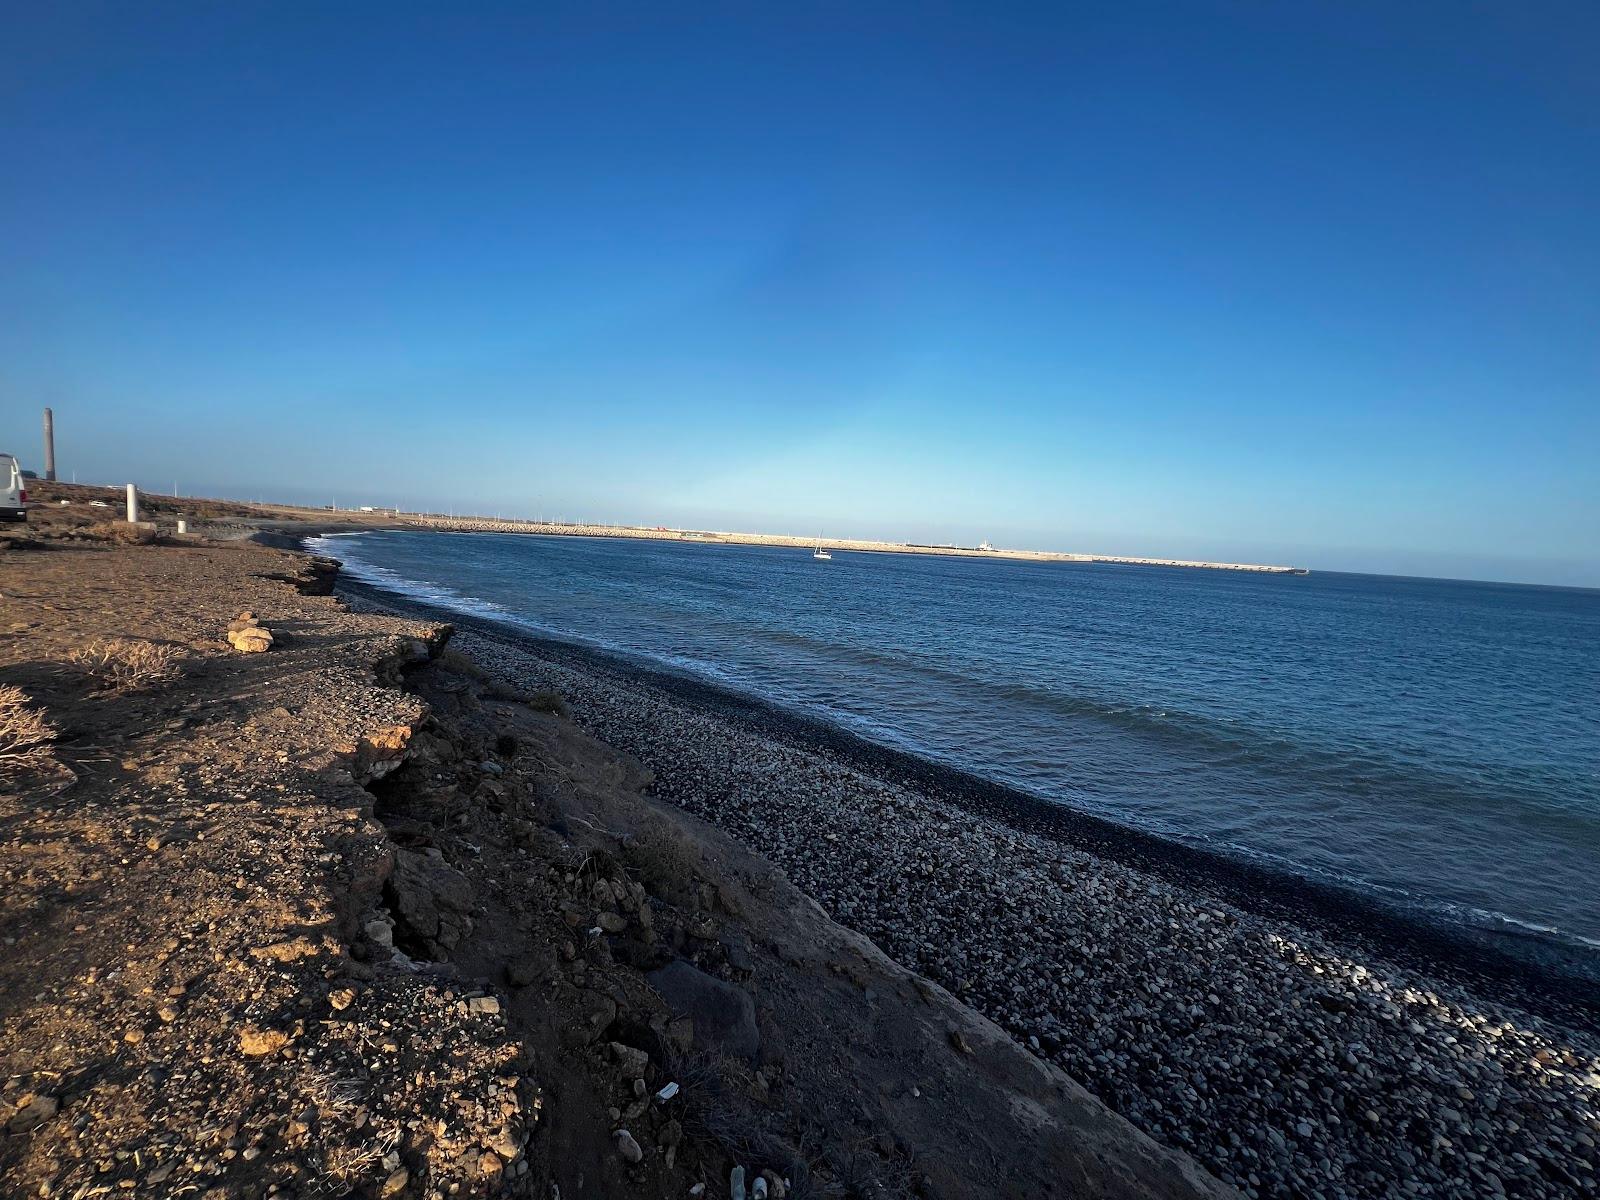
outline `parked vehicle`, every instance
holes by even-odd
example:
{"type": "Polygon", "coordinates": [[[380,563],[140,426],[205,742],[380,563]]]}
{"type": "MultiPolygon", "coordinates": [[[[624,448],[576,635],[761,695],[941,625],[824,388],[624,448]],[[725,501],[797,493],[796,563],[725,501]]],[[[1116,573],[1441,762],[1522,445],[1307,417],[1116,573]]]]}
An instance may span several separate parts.
{"type": "Polygon", "coordinates": [[[28,497],[22,472],[16,460],[12,455],[0,453],[0,517],[16,520],[25,520],[28,497]]]}

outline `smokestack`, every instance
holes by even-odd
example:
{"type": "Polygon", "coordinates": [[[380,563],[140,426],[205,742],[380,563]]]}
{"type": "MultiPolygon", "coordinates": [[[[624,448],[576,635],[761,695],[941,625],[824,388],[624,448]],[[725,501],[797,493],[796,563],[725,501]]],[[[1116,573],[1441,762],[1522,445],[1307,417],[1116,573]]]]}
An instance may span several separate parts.
{"type": "Polygon", "coordinates": [[[53,434],[53,412],[51,408],[45,407],[43,415],[44,462],[45,480],[56,481],[56,473],[53,434]]]}

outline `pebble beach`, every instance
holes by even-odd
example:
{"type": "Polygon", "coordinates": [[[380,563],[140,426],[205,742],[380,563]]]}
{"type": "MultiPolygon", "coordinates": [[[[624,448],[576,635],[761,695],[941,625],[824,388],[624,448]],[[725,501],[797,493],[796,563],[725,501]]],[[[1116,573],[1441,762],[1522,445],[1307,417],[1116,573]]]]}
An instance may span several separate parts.
{"type": "MultiPolygon", "coordinates": [[[[560,691],[578,723],[653,769],[656,794],[728,831],[779,866],[835,918],[866,935],[898,961],[950,990],[1162,1142],[1181,1149],[1251,1197],[1566,1197],[1594,1194],[1600,1182],[1600,1043],[1583,1021],[1553,1021],[1409,966],[1400,966],[1115,861],[1022,829],[798,739],[774,736],[687,697],[661,676],[586,652],[476,625],[454,643],[484,668],[526,686],[560,691]]],[[[352,601],[389,607],[394,598],[362,590],[352,601]]]]}

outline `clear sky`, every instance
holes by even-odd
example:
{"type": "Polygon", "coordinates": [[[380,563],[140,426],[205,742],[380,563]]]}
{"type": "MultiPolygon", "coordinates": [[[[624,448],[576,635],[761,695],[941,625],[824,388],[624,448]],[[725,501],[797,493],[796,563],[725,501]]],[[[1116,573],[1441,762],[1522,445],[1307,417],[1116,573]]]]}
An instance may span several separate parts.
{"type": "Polygon", "coordinates": [[[39,407],[54,405],[63,475],[192,492],[916,539],[1293,562],[1311,567],[1600,584],[1600,4],[1505,2],[879,5],[115,3],[0,3],[0,445],[37,467],[39,407]]]}

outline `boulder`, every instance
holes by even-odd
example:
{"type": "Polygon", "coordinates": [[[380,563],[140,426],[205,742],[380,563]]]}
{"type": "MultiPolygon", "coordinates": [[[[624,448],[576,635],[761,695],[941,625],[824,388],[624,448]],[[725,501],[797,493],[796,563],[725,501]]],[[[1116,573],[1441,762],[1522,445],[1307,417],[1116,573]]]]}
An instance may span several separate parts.
{"type": "Polygon", "coordinates": [[[242,653],[262,653],[268,651],[273,644],[273,635],[267,629],[257,626],[251,626],[238,630],[230,630],[227,635],[230,645],[236,650],[242,653]]]}
{"type": "Polygon", "coordinates": [[[617,1018],[618,1010],[616,1002],[608,996],[592,990],[579,988],[563,981],[556,988],[556,1002],[566,1016],[562,1026],[563,1041],[570,1046],[582,1046],[594,1043],[617,1018]]]}
{"type": "Polygon", "coordinates": [[[270,631],[261,626],[258,620],[252,612],[245,610],[227,626],[227,641],[238,651],[244,653],[256,653],[268,651],[273,643],[273,636],[270,631]]]}
{"type": "Polygon", "coordinates": [[[629,1079],[642,1079],[649,1065],[649,1058],[646,1051],[617,1042],[611,1042],[610,1048],[613,1059],[618,1065],[624,1078],[629,1079]]]}
{"type": "Polygon", "coordinates": [[[403,849],[397,851],[395,870],[386,886],[402,935],[419,944],[432,957],[442,957],[472,931],[472,891],[467,879],[441,859],[425,854],[403,849]]]}
{"type": "Polygon", "coordinates": [[[704,1047],[711,1047],[749,1062],[755,1062],[760,1046],[753,999],[743,989],[708,975],[681,958],[647,975],[647,981],[662,997],[675,1016],[686,1017],[692,1022],[695,1042],[704,1047]]]}
{"type": "Polygon", "coordinates": [[[32,1132],[56,1114],[59,1109],[59,1102],[55,1097],[47,1095],[36,1095],[17,1110],[8,1123],[8,1131],[15,1135],[32,1132]]]}
{"type": "Polygon", "coordinates": [[[627,1129],[619,1129],[614,1132],[613,1136],[619,1155],[630,1164],[637,1164],[643,1159],[643,1152],[636,1140],[627,1129]]]}
{"type": "Polygon", "coordinates": [[[411,741],[417,730],[408,723],[370,729],[361,735],[356,745],[354,771],[358,781],[364,785],[384,777],[402,765],[409,755],[411,741]]]}

